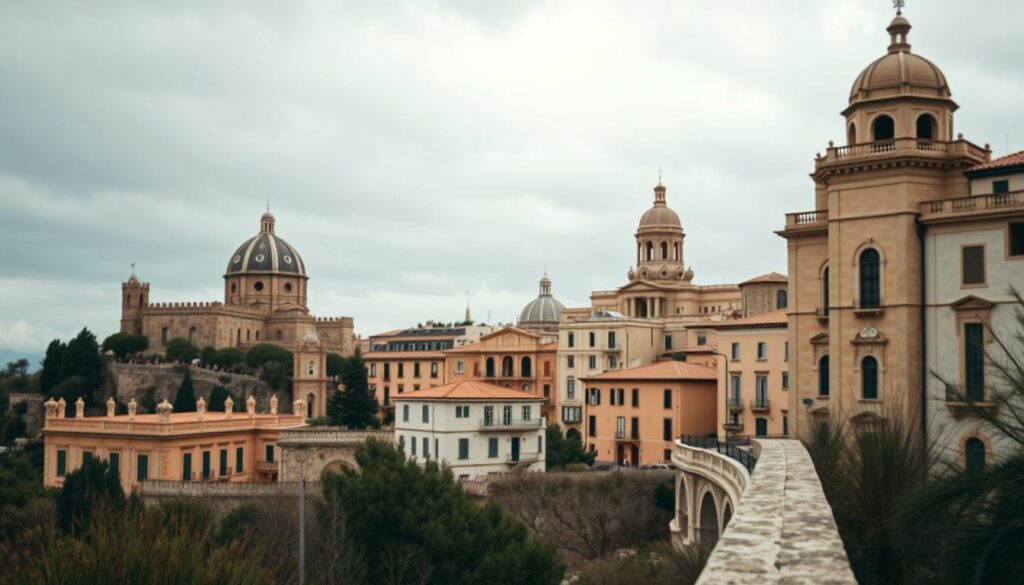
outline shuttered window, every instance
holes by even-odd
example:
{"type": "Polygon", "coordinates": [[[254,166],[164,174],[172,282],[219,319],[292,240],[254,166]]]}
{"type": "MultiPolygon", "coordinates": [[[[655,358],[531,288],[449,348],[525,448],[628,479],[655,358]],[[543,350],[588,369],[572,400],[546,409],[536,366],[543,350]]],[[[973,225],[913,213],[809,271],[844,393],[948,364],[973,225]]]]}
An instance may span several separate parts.
{"type": "Polygon", "coordinates": [[[983,246],[966,246],[962,248],[962,285],[976,285],[985,283],[985,251],[983,246]]]}

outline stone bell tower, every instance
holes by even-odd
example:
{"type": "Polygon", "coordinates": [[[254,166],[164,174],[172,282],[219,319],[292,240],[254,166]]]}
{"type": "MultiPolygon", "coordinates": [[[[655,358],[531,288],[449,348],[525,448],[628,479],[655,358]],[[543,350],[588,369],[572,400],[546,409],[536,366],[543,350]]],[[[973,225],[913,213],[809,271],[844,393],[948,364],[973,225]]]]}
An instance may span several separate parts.
{"type": "Polygon", "coordinates": [[[132,272],[127,282],[122,282],[122,314],[120,331],[124,333],[135,334],[142,334],[142,320],[143,312],[149,303],[150,283],[140,282],[136,276],[133,262],[132,272]]]}

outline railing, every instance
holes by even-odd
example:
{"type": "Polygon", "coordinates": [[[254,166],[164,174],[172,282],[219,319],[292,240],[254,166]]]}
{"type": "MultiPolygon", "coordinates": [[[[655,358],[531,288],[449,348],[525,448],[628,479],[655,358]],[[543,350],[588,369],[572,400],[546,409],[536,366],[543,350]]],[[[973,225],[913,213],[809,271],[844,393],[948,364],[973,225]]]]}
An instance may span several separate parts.
{"type": "Polygon", "coordinates": [[[540,453],[521,453],[515,457],[511,454],[506,456],[506,461],[508,464],[529,463],[533,463],[539,461],[540,457],[540,453]]]}
{"type": "Polygon", "coordinates": [[[481,420],[480,426],[481,430],[527,429],[542,427],[543,417],[527,419],[505,419],[496,417],[492,419],[485,418],[481,420]]]}
{"type": "Polygon", "coordinates": [[[791,228],[801,226],[809,226],[815,224],[824,224],[828,222],[829,215],[828,210],[817,210],[813,211],[798,212],[786,214],[786,227],[791,228]]]}
{"type": "Polygon", "coordinates": [[[349,430],[342,427],[301,427],[294,429],[282,430],[278,442],[280,446],[291,445],[299,445],[316,444],[320,445],[359,444],[371,438],[390,442],[394,440],[394,433],[386,431],[364,430],[349,430]]]}
{"type": "Polygon", "coordinates": [[[989,151],[962,139],[954,141],[942,141],[912,137],[902,137],[842,146],[829,146],[824,157],[819,158],[819,160],[831,161],[862,156],[868,156],[894,152],[931,152],[944,154],[949,153],[959,153],[972,155],[981,161],[985,159],[989,151]]]}
{"type": "Polygon", "coordinates": [[[728,410],[732,412],[741,411],[744,409],[742,400],[738,397],[730,397],[727,402],[728,410]]]}
{"type": "Polygon", "coordinates": [[[766,411],[770,409],[770,401],[766,397],[761,399],[754,399],[750,401],[750,409],[753,411],[766,411]]]}
{"type": "Polygon", "coordinates": [[[618,440],[639,440],[639,434],[637,431],[633,430],[628,431],[624,430],[616,429],[615,438],[618,440]]]}
{"type": "Polygon", "coordinates": [[[817,307],[815,311],[816,317],[820,319],[828,319],[829,315],[829,307],[817,307]]]}
{"type": "Polygon", "coordinates": [[[1021,206],[1024,206],[1024,189],[1009,192],[988,194],[942,200],[925,202],[920,205],[922,220],[933,216],[947,214],[969,213],[974,211],[999,210],[1021,206]]]}
{"type": "Polygon", "coordinates": [[[723,423],[723,429],[730,431],[741,431],[744,427],[742,420],[731,420],[723,423]]]}
{"type": "Polygon", "coordinates": [[[260,472],[276,472],[278,469],[278,463],[275,461],[257,461],[255,465],[255,469],[260,472]]]}
{"type": "Polygon", "coordinates": [[[749,450],[751,444],[750,437],[739,437],[722,441],[715,437],[700,437],[684,435],[678,439],[684,444],[693,447],[716,451],[737,461],[747,469],[748,473],[752,473],[758,460],[749,450]]]}

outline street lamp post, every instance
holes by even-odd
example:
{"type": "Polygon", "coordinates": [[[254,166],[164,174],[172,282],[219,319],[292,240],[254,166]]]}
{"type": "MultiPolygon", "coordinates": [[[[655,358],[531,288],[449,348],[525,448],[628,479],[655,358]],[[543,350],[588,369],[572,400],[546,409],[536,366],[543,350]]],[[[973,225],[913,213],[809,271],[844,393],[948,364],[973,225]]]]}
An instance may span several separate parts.
{"type": "Polygon", "coordinates": [[[725,425],[728,421],[729,413],[728,405],[730,388],[729,387],[729,379],[728,356],[720,352],[716,346],[711,346],[712,354],[723,358],[725,374],[723,385],[725,392],[723,392],[724,397],[723,424],[723,436],[727,436],[727,430],[725,429],[725,425]]]}
{"type": "Polygon", "coordinates": [[[305,447],[301,447],[294,450],[294,455],[300,466],[299,507],[299,585],[305,585],[305,495],[305,482],[304,465],[310,454],[309,450],[305,447]]]}

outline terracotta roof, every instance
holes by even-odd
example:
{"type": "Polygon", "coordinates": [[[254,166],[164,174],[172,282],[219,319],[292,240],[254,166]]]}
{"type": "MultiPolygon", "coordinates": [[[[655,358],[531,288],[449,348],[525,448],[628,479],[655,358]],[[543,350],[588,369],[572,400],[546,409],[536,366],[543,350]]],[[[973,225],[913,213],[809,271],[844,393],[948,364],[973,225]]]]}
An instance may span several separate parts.
{"type": "Polygon", "coordinates": [[[788,282],[788,276],[774,272],[770,272],[747,280],[741,283],[741,285],[758,283],[775,282],[788,282]]]}
{"type": "Polygon", "coordinates": [[[1024,150],[1012,154],[992,160],[990,162],[981,164],[970,168],[967,172],[971,172],[990,169],[1024,166],[1024,150]]]}
{"type": "Polygon", "coordinates": [[[402,329],[393,329],[395,330],[390,330],[379,333],[373,334],[369,336],[369,339],[373,339],[381,337],[393,336],[402,331],[402,329]]]}
{"type": "Polygon", "coordinates": [[[788,319],[786,310],[776,310],[748,318],[717,321],[711,321],[694,324],[690,328],[700,327],[701,328],[730,328],[784,326],[788,324],[788,319]]]}
{"type": "Polygon", "coordinates": [[[362,354],[364,361],[371,361],[391,359],[414,359],[430,360],[443,359],[444,355],[441,351],[396,351],[392,352],[386,351],[373,351],[362,354]]]}
{"type": "MultiPolygon", "coordinates": [[[[678,350],[681,353],[712,353],[716,349],[706,344],[701,345],[691,346],[678,350]]],[[[670,354],[674,352],[671,351],[665,352],[670,354]]]]}
{"type": "Polygon", "coordinates": [[[634,368],[619,370],[614,370],[593,376],[583,378],[589,381],[614,380],[717,380],[717,373],[715,369],[699,365],[671,360],[634,368]]]}
{"type": "Polygon", "coordinates": [[[482,343],[478,342],[467,344],[452,349],[444,350],[444,354],[446,355],[458,353],[478,353],[483,351],[482,343]]]}
{"type": "Polygon", "coordinates": [[[392,398],[396,401],[413,399],[418,400],[521,400],[542,401],[539,396],[525,392],[502,387],[492,384],[477,380],[467,380],[401,394],[392,398]]]}

